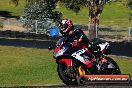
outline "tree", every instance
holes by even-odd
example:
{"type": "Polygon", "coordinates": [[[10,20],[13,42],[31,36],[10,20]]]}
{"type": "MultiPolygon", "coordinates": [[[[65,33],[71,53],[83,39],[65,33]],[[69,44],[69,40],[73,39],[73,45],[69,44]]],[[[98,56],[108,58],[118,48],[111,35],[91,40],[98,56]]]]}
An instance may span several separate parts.
{"type": "Polygon", "coordinates": [[[55,2],[54,2],[51,0],[46,0],[48,1],[44,0],[39,0],[41,1],[27,3],[27,4],[24,9],[23,16],[22,14],[23,18],[24,18],[28,20],[38,20],[43,21],[47,18],[54,19],[52,20],[57,21],[61,19],[61,13],[57,11],[53,11],[55,8],[56,7],[55,2]]]}
{"type": "Polygon", "coordinates": [[[26,27],[30,27],[30,31],[33,32],[40,33],[43,34],[41,33],[45,33],[47,34],[49,29],[51,28],[49,27],[57,26],[57,23],[60,22],[62,14],[60,12],[56,11],[54,11],[54,10],[56,6],[56,2],[55,2],[52,0],[42,0],[36,1],[34,0],[34,2],[28,2],[26,6],[25,7],[23,14],[21,17],[22,21],[25,25],[26,27]],[[37,32],[36,31],[37,29],[37,32]]]}
{"type": "Polygon", "coordinates": [[[128,6],[130,9],[131,10],[129,20],[132,20],[132,0],[128,0],[128,6]]]}
{"type": "Polygon", "coordinates": [[[103,10],[104,4],[106,4],[107,0],[87,0],[87,2],[89,9],[89,21],[88,25],[89,33],[89,38],[91,39],[95,38],[96,34],[96,30],[97,32],[96,27],[100,26],[99,25],[100,18],[100,14],[101,14],[103,10]]]}
{"type": "MultiPolygon", "coordinates": [[[[105,4],[109,2],[118,1],[122,1],[120,0],[51,0],[57,2],[58,2],[58,1],[64,5],[66,6],[64,7],[68,7],[67,8],[72,10],[76,12],[77,13],[79,12],[81,7],[86,6],[87,6],[89,10],[89,15],[88,13],[89,17],[88,22],[89,20],[88,25],[89,35],[89,39],[91,39],[95,38],[96,30],[95,32],[95,27],[99,26],[100,18],[100,16],[103,10],[105,4]]],[[[128,5],[131,10],[132,6],[132,0],[127,0],[128,2],[127,6],[128,5]]],[[[34,0],[27,0],[28,2],[31,1],[36,1],[34,0]]],[[[130,13],[131,17],[132,19],[132,13],[130,13]]]]}
{"type": "Polygon", "coordinates": [[[82,6],[87,6],[89,10],[89,20],[88,25],[89,35],[88,35],[90,40],[94,38],[95,38],[96,31],[95,28],[96,27],[99,25],[100,14],[102,13],[104,6],[107,2],[111,2],[107,0],[58,0],[61,2],[68,8],[76,12],[80,12],[79,11],[82,6]]]}
{"type": "MultiPolygon", "coordinates": [[[[24,26],[28,28],[29,28],[31,29],[27,31],[32,32],[34,32],[38,33],[38,32],[42,34],[43,33],[47,33],[48,29],[50,29],[50,27],[55,26],[56,26],[58,22],[60,22],[62,15],[63,14],[59,12],[54,10],[56,7],[56,1],[54,0],[26,0],[27,2],[25,7],[24,10],[23,14],[21,16],[21,22],[23,22],[24,26]],[[36,31],[37,29],[37,32],[36,31]]],[[[18,5],[19,0],[11,0],[16,4],[14,5],[18,5]]]]}
{"type": "Polygon", "coordinates": [[[128,0],[128,6],[132,11],[132,0],[128,0]]]}
{"type": "MultiPolygon", "coordinates": [[[[60,12],[56,11],[53,10],[56,8],[56,0],[24,0],[27,2],[25,7],[24,10],[23,17],[27,19],[28,21],[28,19],[31,20],[42,20],[42,21],[46,19],[44,18],[48,18],[53,19],[56,21],[60,19],[61,19],[61,15],[62,15],[60,12]]],[[[19,3],[19,0],[10,0],[16,5],[20,4],[19,3]]]]}

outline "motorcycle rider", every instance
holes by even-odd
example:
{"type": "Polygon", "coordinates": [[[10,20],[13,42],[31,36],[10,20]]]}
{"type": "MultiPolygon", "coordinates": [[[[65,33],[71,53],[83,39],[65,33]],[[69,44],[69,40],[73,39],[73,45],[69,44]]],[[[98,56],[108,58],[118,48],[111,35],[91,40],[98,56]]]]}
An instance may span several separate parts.
{"type": "Polygon", "coordinates": [[[70,42],[74,43],[74,45],[80,44],[78,43],[84,44],[88,47],[91,52],[94,52],[94,50],[96,54],[96,51],[100,51],[100,47],[98,45],[91,43],[87,37],[81,29],[75,28],[74,27],[74,26],[71,20],[69,19],[65,19],[61,21],[59,25],[60,32],[64,38],[65,36],[68,42],[70,42]]]}
{"type": "Polygon", "coordinates": [[[68,40],[66,41],[77,43],[75,44],[82,43],[86,45],[90,44],[89,43],[89,41],[87,37],[81,29],[75,28],[74,27],[74,26],[71,20],[69,19],[65,19],[61,21],[59,25],[60,32],[62,35],[62,36],[67,38],[68,40]]]}

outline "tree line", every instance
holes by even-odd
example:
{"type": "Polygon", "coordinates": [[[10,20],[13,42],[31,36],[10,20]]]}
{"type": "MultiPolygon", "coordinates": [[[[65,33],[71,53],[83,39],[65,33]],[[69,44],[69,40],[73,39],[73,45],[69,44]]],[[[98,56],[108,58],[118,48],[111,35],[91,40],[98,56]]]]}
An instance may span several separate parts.
{"type": "MultiPolygon", "coordinates": [[[[39,18],[38,16],[40,16],[41,19],[42,18],[48,16],[47,17],[58,19],[62,18],[61,17],[61,13],[57,12],[53,12],[54,8],[55,10],[56,5],[58,2],[62,5],[63,5],[67,8],[74,11],[74,12],[78,13],[83,6],[88,7],[89,12],[88,14],[89,18],[88,21],[89,37],[91,39],[95,38],[95,27],[99,26],[100,20],[100,16],[102,12],[105,5],[105,4],[118,1],[123,1],[121,0],[25,0],[27,4],[26,7],[26,8],[30,8],[32,4],[33,5],[35,6],[34,9],[35,9],[35,7],[37,8],[37,4],[36,7],[35,5],[36,3],[40,5],[41,5],[43,6],[39,9],[41,10],[35,11],[33,12],[32,10],[33,13],[31,13],[31,10],[30,12],[31,14],[35,13],[34,14],[38,15],[37,14],[40,14],[35,18],[39,18]],[[44,15],[47,12],[46,16],[45,16],[44,15]],[[48,10],[43,9],[45,8],[48,10]],[[41,14],[38,13],[44,13],[42,14],[41,14]],[[47,3],[47,7],[46,5],[47,3]],[[45,4],[42,4],[43,3],[45,4]],[[55,16],[57,17],[54,17],[55,16]]],[[[132,0],[126,0],[127,2],[126,6],[132,10],[132,0]]],[[[11,0],[16,6],[19,5],[19,0],[11,0]]],[[[32,16],[30,16],[30,19],[35,19],[34,16],[36,15],[32,16]]],[[[130,13],[130,18],[129,18],[131,21],[132,17],[132,13],[130,13]]],[[[28,10],[27,12],[24,13],[29,14],[28,10]]],[[[25,16],[27,17],[26,14],[25,16]]]]}

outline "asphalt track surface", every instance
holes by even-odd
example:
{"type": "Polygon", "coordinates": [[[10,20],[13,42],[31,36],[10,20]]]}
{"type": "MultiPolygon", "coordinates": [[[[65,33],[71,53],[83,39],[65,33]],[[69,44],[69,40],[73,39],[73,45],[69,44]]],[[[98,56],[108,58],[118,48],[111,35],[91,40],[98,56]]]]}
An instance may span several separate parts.
{"type": "MultiPolygon", "coordinates": [[[[55,44],[55,41],[47,40],[30,40],[16,39],[0,38],[0,45],[3,46],[11,46],[20,47],[35,48],[43,49],[47,49],[50,44],[55,44]]],[[[128,84],[104,84],[106,83],[100,84],[91,84],[85,83],[84,85],[74,86],[69,86],[62,84],[58,85],[54,85],[50,84],[52,85],[42,86],[24,86],[14,87],[17,88],[50,88],[48,87],[53,88],[132,88],[132,79],[131,82],[128,84]]],[[[114,42],[109,42],[112,50],[112,55],[123,56],[129,57],[132,58],[132,43],[125,42],[115,43],[117,42],[112,43],[114,42]]]]}
{"type": "Polygon", "coordinates": [[[83,85],[66,85],[62,84],[58,85],[54,85],[40,86],[20,86],[16,88],[132,88],[132,80],[131,82],[127,84],[123,83],[119,84],[109,84],[111,83],[107,84],[106,83],[100,84],[102,83],[98,84],[95,84],[91,83],[93,84],[86,83],[83,85]]]}
{"type": "MultiPolygon", "coordinates": [[[[12,39],[4,38],[0,38],[0,45],[5,46],[11,46],[20,47],[35,48],[43,49],[47,49],[50,44],[55,44],[56,42],[52,40],[31,40],[17,39],[12,39]]],[[[111,52],[112,55],[123,56],[132,58],[132,42],[109,42],[110,44],[110,48],[111,46],[112,54],[111,52]]]]}

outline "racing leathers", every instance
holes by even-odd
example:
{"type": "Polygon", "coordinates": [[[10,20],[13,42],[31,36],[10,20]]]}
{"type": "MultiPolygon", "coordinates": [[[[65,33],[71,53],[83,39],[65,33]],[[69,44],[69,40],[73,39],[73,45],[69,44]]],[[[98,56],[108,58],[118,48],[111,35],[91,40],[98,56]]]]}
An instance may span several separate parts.
{"type": "Polygon", "coordinates": [[[87,37],[81,29],[75,28],[77,29],[73,29],[71,34],[67,34],[66,32],[66,34],[62,34],[62,36],[67,38],[67,41],[76,43],[79,44],[77,43],[82,43],[86,45],[90,44],[89,43],[89,41],[87,37]]]}

